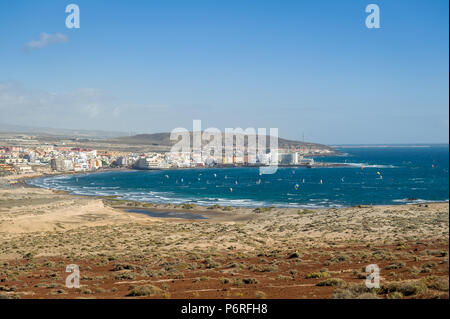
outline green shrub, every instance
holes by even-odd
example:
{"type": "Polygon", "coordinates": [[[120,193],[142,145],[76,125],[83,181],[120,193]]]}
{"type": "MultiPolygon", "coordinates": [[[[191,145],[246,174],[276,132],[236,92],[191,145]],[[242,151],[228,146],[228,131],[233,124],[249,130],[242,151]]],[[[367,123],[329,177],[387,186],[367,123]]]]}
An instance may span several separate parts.
{"type": "Polygon", "coordinates": [[[329,277],[329,273],[327,272],[313,272],[308,274],[307,274],[305,278],[307,279],[311,279],[322,278],[329,277]]]}
{"type": "Polygon", "coordinates": [[[347,284],[343,279],[337,278],[330,278],[316,284],[316,286],[325,286],[342,287],[346,287],[347,285],[347,284]]]}
{"type": "Polygon", "coordinates": [[[274,207],[259,207],[257,208],[256,208],[252,211],[255,213],[262,213],[271,211],[274,207]]]}
{"type": "Polygon", "coordinates": [[[262,291],[256,291],[255,293],[255,297],[258,299],[264,299],[266,298],[266,294],[262,291]]]}
{"type": "Polygon", "coordinates": [[[179,206],[183,209],[188,209],[186,210],[194,209],[198,206],[194,204],[184,203],[186,204],[182,204],[179,206]]]}
{"type": "Polygon", "coordinates": [[[417,281],[415,282],[397,282],[391,283],[386,286],[382,286],[380,292],[378,293],[381,293],[390,294],[394,292],[398,292],[405,296],[410,296],[422,294],[427,290],[427,286],[421,281],[417,281]]]}
{"type": "Polygon", "coordinates": [[[385,267],[386,270],[390,270],[403,268],[406,265],[402,262],[397,263],[391,264],[385,267]]]}
{"type": "Polygon", "coordinates": [[[162,290],[159,288],[155,286],[151,285],[144,285],[142,286],[138,286],[133,288],[128,292],[127,296],[150,296],[162,293],[162,290]]]}
{"type": "Polygon", "coordinates": [[[449,291],[449,279],[448,277],[444,277],[430,276],[431,277],[423,278],[422,280],[423,282],[428,288],[440,291],[449,291]]]}
{"type": "Polygon", "coordinates": [[[379,297],[375,294],[376,290],[367,288],[365,285],[352,285],[352,286],[345,288],[339,288],[335,290],[331,296],[332,299],[379,299],[379,297]]]}
{"type": "Polygon", "coordinates": [[[220,205],[216,204],[213,205],[208,207],[207,209],[212,209],[210,210],[216,209],[220,209],[224,208],[220,205]]]}

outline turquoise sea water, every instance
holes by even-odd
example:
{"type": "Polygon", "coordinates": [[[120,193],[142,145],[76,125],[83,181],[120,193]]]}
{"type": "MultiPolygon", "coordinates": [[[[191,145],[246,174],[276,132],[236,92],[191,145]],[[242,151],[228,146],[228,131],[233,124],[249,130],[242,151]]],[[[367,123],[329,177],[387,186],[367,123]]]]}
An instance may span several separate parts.
{"type": "Polygon", "coordinates": [[[207,206],[215,204],[239,206],[321,207],[339,207],[360,204],[396,204],[435,201],[449,201],[449,146],[444,146],[410,147],[359,147],[339,148],[346,156],[316,158],[317,161],[349,163],[351,167],[327,168],[279,168],[275,174],[260,176],[258,168],[191,169],[160,171],[122,171],[40,178],[27,181],[32,185],[63,190],[82,195],[116,195],[124,199],[160,203],[194,203],[207,206]]]}

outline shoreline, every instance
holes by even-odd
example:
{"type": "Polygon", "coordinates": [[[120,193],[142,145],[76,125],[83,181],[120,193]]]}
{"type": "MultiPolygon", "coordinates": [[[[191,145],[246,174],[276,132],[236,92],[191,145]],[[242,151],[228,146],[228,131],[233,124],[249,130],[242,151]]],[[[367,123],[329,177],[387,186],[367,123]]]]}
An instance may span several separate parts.
{"type": "MultiPolygon", "coordinates": [[[[249,220],[255,214],[284,211],[282,212],[293,213],[313,211],[332,211],[356,208],[367,209],[396,207],[400,208],[405,206],[418,207],[428,207],[428,205],[442,205],[449,204],[449,200],[443,201],[435,201],[383,204],[359,204],[336,207],[312,207],[308,206],[290,207],[270,205],[241,206],[225,205],[221,205],[217,202],[210,205],[201,205],[194,203],[187,202],[181,203],[175,203],[171,202],[163,203],[122,199],[119,195],[75,194],[69,191],[52,188],[47,188],[36,185],[29,184],[27,181],[38,178],[46,177],[97,174],[119,171],[141,171],[133,169],[124,168],[120,169],[109,169],[100,171],[79,173],[77,172],[59,172],[52,174],[42,173],[32,177],[22,176],[16,176],[20,178],[14,179],[20,187],[33,189],[50,191],[55,194],[62,194],[70,198],[83,198],[94,201],[99,200],[106,207],[131,215],[137,215],[144,218],[160,220],[171,220],[172,218],[152,216],[152,213],[184,214],[192,214],[200,216],[211,222],[236,221],[249,220]],[[142,210],[142,212],[130,212],[129,209],[135,209],[142,210]]],[[[189,218],[177,217],[172,217],[176,220],[190,220],[189,218]]]]}
{"type": "MultiPolygon", "coordinates": [[[[127,171],[131,172],[148,171],[151,170],[141,170],[129,168],[112,168],[98,171],[86,172],[59,172],[52,174],[46,173],[42,173],[32,177],[24,176],[14,179],[16,183],[24,187],[43,189],[47,189],[59,192],[64,192],[69,195],[76,196],[85,196],[89,198],[97,198],[108,199],[112,196],[124,201],[133,202],[145,203],[163,207],[170,206],[174,206],[174,207],[186,204],[192,204],[199,207],[207,208],[213,206],[220,205],[220,202],[215,202],[210,205],[203,205],[186,201],[187,202],[177,204],[172,202],[160,203],[149,201],[130,200],[120,199],[121,195],[109,195],[87,194],[75,194],[69,191],[53,188],[48,188],[37,185],[29,184],[28,181],[44,177],[63,176],[81,176],[91,174],[99,174],[113,172],[127,171]]],[[[416,199],[403,202],[399,202],[383,204],[370,204],[362,203],[350,205],[330,206],[319,206],[313,207],[306,205],[290,206],[286,204],[279,205],[275,204],[260,205],[246,206],[226,205],[223,207],[231,207],[237,209],[247,209],[264,208],[293,209],[309,209],[313,210],[320,209],[337,209],[362,206],[390,206],[413,205],[418,205],[449,203],[449,200],[437,200],[416,199]]],[[[173,170],[160,169],[163,172],[173,170]]],[[[179,169],[193,169],[191,168],[176,168],[179,169]]],[[[202,169],[211,169],[209,168],[199,168],[202,169]]]]}

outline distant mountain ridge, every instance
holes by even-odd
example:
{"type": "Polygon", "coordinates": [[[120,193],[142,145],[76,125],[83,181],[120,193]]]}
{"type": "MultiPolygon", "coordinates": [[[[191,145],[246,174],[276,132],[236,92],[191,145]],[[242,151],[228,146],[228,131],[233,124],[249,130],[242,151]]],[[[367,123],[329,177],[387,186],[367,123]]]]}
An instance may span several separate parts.
{"type": "Polygon", "coordinates": [[[113,138],[127,135],[127,133],[121,132],[107,131],[95,130],[79,129],[81,130],[40,127],[15,125],[0,123],[0,132],[3,133],[31,134],[45,136],[73,137],[94,138],[113,138]]]}
{"type": "MultiPolygon", "coordinates": [[[[170,140],[170,133],[166,132],[160,133],[139,134],[130,136],[127,133],[95,130],[79,130],[38,127],[15,125],[0,123],[0,134],[14,134],[33,135],[38,137],[38,140],[57,144],[61,140],[65,140],[65,145],[80,146],[95,148],[102,148],[114,150],[142,152],[147,151],[158,151],[167,152],[177,141],[170,140]]],[[[281,138],[278,138],[278,147],[282,149],[298,149],[300,148],[312,150],[321,150],[333,154],[338,153],[334,148],[323,144],[298,141],[281,138]]],[[[270,143],[270,138],[266,135],[266,146],[269,147],[270,143]]],[[[192,132],[190,132],[191,144],[192,146],[192,132]]],[[[209,141],[202,141],[203,145],[209,141]]],[[[247,145],[246,138],[243,143],[247,145]]]]}
{"type": "MultiPolygon", "coordinates": [[[[110,142],[114,141],[118,143],[132,145],[152,145],[162,147],[169,147],[175,144],[177,141],[170,140],[170,133],[155,133],[151,134],[140,134],[132,136],[127,136],[119,137],[113,140],[110,140],[110,142]]],[[[282,138],[278,138],[278,147],[284,149],[306,148],[311,149],[327,150],[331,152],[335,152],[334,148],[328,146],[323,144],[291,140],[282,138]]],[[[269,136],[266,136],[266,145],[269,146],[270,140],[269,136]]],[[[192,132],[190,132],[191,144],[192,142],[192,132]]],[[[205,144],[209,141],[201,141],[205,144]]],[[[247,145],[246,140],[245,141],[244,145],[247,145]]],[[[223,137],[222,142],[223,144],[223,137]]]]}

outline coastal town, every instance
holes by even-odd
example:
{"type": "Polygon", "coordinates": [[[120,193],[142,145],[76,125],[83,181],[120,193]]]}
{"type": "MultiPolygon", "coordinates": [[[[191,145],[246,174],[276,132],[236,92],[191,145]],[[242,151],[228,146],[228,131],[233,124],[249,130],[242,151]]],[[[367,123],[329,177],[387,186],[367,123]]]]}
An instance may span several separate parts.
{"type": "Polygon", "coordinates": [[[23,143],[23,141],[33,141],[33,137],[25,136],[16,136],[18,137],[4,141],[0,140],[0,175],[59,172],[88,172],[100,170],[118,168],[151,169],[195,168],[210,167],[268,166],[270,165],[303,166],[309,167],[314,164],[313,156],[325,156],[334,154],[330,149],[313,149],[309,148],[299,149],[279,149],[275,152],[269,152],[261,154],[247,152],[243,149],[238,149],[220,154],[211,154],[207,152],[203,152],[197,156],[192,152],[177,153],[173,152],[129,152],[117,150],[95,149],[84,147],[76,147],[47,143],[23,143]]]}

